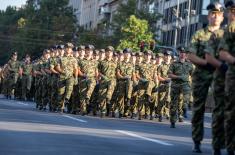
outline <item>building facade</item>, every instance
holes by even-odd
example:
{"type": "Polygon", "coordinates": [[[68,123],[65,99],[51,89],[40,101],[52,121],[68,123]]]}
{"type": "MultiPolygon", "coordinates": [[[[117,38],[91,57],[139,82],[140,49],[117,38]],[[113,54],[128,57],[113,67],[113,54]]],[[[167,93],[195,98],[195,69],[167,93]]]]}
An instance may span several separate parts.
{"type": "Polygon", "coordinates": [[[113,16],[113,15],[116,11],[119,4],[120,0],[70,0],[69,4],[72,8],[73,6],[74,13],[76,16],[78,25],[88,30],[96,29],[100,23],[107,22],[112,22],[113,16]]]}
{"type": "MultiPolygon", "coordinates": [[[[156,0],[155,3],[155,8],[158,12],[159,13],[163,15],[163,18],[157,22],[158,33],[158,40],[160,40],[163,44],[164,45],[168,46],[172,46],[187,45],[188,44],[191,37],[197,30],[203,28],[207,26],[207,15],[208,13],[206,9],[207,5],[212,1],[210,0],[156,0]],[[178,7],[178,12],[177,10],[178,7]]],[[[223,3],[223,0],[217,0],[219,1],[223,3]]]]}

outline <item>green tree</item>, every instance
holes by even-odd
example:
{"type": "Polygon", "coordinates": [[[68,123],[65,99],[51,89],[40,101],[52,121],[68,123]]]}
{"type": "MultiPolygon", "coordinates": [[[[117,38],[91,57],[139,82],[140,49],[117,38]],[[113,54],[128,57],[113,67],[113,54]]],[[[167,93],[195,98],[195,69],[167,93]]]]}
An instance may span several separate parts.
{"type": "Polygon", "coordinates": [[[14,46],[14,37],[17,31],[17,23],[20,18],[21,18],[22,14],[22,10],[17,10],[16,7],[9,7],[11,6],[7,7],[5,11],[0,11],[0,64],[3,65],[9,58],[14,46]]]}
{"type": "MultiPolygon", "coordinates": [[[[155,11],[157,10],[153,10],[152,13],[149,9],[149,4],[151,4],[155,1],[153,0],[143,0],[141,1],[142,3],[141,7],[139,9],[137,6],[138,1],[134,0],[129,0],[125,3],[120,3],[118,7],[117,12],[114,16],[113,18],[113,22],[111,24],[110,22],[110,27],[113,31],[114,35],[113,36],[113,43],[117,44],[115,45],[119,44],[119,40],[124,37],[123,36],[121,28],[122,28],[126,21],[131,15],[135,15],[137,18],[147,20],[149,25],[149,30],[155,35],[155,33],[157,29],[155,25],[158,19],[159,20],[163,16],[155,11]]],[[[156,36],[154,36],[155,39],[156,36]]]]}
{"type": "Polygon", "coordinates": [[[146,43],[150,43],[153,39],[153,33],[150,31],[149,30],[148,22],[146,20],[142,20],[135,17],[137,16],[131,15],[128,19],[124,25],[121,29],[123,37],[120,41],[120,44],[118,45],[118,49],[131,48],[135,51],[138,51],[139,49],[139,43],[142,41],[146,43]]]}

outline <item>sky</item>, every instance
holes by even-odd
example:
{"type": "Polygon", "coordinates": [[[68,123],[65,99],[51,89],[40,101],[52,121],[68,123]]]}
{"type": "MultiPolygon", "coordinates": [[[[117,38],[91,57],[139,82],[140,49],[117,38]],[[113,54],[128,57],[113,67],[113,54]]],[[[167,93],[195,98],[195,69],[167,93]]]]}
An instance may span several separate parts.
{"type": "Polygon", "coordinates": [[[26,0],[0,0],[0,10],[5,10],[7,6],[11,5],[12,6],[16,6],[20,7],[21,5],[26,3],[26,0]]]}

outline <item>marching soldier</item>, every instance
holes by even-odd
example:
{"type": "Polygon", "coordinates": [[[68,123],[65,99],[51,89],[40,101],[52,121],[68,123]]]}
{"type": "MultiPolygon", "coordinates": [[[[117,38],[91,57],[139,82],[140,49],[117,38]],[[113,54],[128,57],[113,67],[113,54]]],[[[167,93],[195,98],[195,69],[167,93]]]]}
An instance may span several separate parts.
{"type": "Polygon", "coordinates": [[[55,66],[56,71],[59,73],[58,88],[58,96],[57,101],[59,105],[59,109],[61,113],[65,112],[65,108],[69,103],[72,91],[73,91],[74,81],[77,81],[77,60],[73,57],[72,52],[73,44],[71,43],[67,43],[65,47],[65,56],[59,58],[55,66]]]}
{"type": "Polygon", "coordinates": [[[94,47],[91,45],[89,45],[85,47],[86,56],[83,60],[79,61],[78,66],[78,74],[80,79],[79,82],[79,86],[80,92],[79,90],[80,95],[79,96],[80,102],[80,106],[81,114],[84,115],[88,114],[87,108],[92,106],[90,104],[90,99],[96,85],[96,81],[98,74],[98,65],[96,62],[93,58],[93,53],[94,47]]]}
{"type": "MultiPolygon", "coordinates": [[[[131,50],[127,48],[123,50],[124,56],[124,60],[118,64],[117,69],[117,90],[116,102],[117,106],[114,106],[118,108],[119,114],[119,118],[123,117],[126,111],[127,112],[129,109],[130,105],[130,101],[132,93],[133,87],[134,70],[134,66],[132,62],[130,62],[131,52],[131,50]]],[[[127,117],[127,114],[126,115],[127,117]]]]}
{"type": "Polygon", "coordinates": [[[139,118],[138,118],[140,121],[144,112],[145,119],[149,119],[150,115],[150,105],[152,101],[152,91],[155,85],[155,81],[157,80],[157,68],[152,65],[151,63],[152,51],[145,51],[144,56],[145,61],[142,62],[141,65],[136,68],[136,78],[139,80],[137,90],[138,88],[138,108],[139,118]]]}
{"type": "Polygon", "coordinates": [[[171,89],[170,96],[171,94],[170,112],[170,116],[171,128],[175,128],[175,124],[177,120],[177,115],[178,117],[179,122],[183,122],[183,110],[188,103],[189,102],[190,94],[189,76],[192,74],[193,68],[191,64],[186,61],[186,51],[181,47],[178,48],[179,54],[179,60],[172,63],[168,71],[168,75],[172,80],[171,89]],[[183,96],[183,98],[180,97],[183,96]]]}
{"type": "Polygon", "coordinates": [[[12,97],[14,98],[16,86],[19,75],[20,63],[17,59],[17,52],[14,52],[11,57],[11,58],[7,64],[7,69],[9,73],[7,79],[7,97],[11,98],[12,97]]]}
{"type": "MultiPolygon", "coordinates": [[[[235,2],[234,0],[230,0],[226,2],[225,6],[228,12],[228,27],[224,30],[224,34],[219,44],[219,51],[220,49],[219,55],[220,59],[224,61],[228,64],[228,69],[225,76],[225,94],[226,100],[224,109],[225,127],[225,144],[227,151],[228,155],[234,155],[235,147],[235,134],[234,130],[235,118],[235,91],[234,87],[235,83],[235,51],[234,46],[235,42],[235,2]]],[[[224,64],[220,62],[221,63],[218,63],[216,67],[220,69],[223,68],[224,64]]],[[[213,113],[216,114],[220,114],[218,113],[213,113]]]]}
{"type": "Polygon", "coordinates": [[[158,71],[158,77],[160,82],[159,87],[159,96],[158,94],[159,100],[158,98],[159,102],[157,107],[158,121],[161,122],[162,122],[163,112],[164,111],[168,118],[169,114],[168,109],[170,101],[169,95],[170,85],[171,80],[172,79],[168,78],[168,73],[167,75],[171,62],[171,51],[165,51],[164,54],[164,62],[159,66],[158,71]]]}
{"type": "Polygon", "coordinates": [[[22,80],[22,96],[23,100],[25,100],[26,102],[27,98],[28,96],[29,98],[30,89],[31,91],[32,79],[32,67],[33,67],[31,63],[31,59],[29,55],[27,55],[25,59],[25,61],[23,65],[21,66],[22,80]]]}
{"type": "Polygon", "coordinates": [[[194,101],[193,105],[192,128],[192,138],[194,142],[194,145],[193,152],[201,153],[200,145],[203,139],[203,135],[204,131],[203,126],[205,107],[206,100],[208,92],[208,90],[211,84],[213,76],[214,68],[214,67],[209,64],[205,59],[205,54],[204,50],[206,46],[206,43],[210,40],[211,36],[214,32],[220,28],[220,24],[221,24],[223,20],[223,16],[218,14],[213,11],[217,11],[220,10],[224,7],[218,3],[212,3],[208,5],[207,10],[209,11],[208,15],[208,19],[209,25],[205,28],[198,30],[192,37],[192,39],[188,50],[189,50],[190,54],[189,55],[189,60],[196,65],[195,72],[194,70],[193,77],[193,95],[194,101]]]}
{"type": "Polygon", "coordinates": [[[113,58],[113,53],[114,49],[112,46],[108,46],[105,50],[106,58],[102,61],[100,62],[98,67],[99,71],[99,75],[101,78],[99,88],[99,106],[101,114],[101,117],[104,117],[106,112],[109,113],[107,110],[106,106],[111,107],[111,101],[110,103],[116,84],[116,73],[117,63],[113,61],[112,56],[113,58]]]}

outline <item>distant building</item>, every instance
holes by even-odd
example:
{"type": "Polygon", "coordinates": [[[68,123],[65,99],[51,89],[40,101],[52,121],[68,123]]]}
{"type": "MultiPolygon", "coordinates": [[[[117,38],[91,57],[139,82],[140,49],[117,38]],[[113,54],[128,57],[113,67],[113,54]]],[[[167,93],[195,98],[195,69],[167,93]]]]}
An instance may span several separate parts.
{"type": "Polygon", "coordinates": [[[120,0],[70,0],[69,5],[73,7],[74,14],[75,14],[77,18],[77,22],[79,26],[84,27],[84,29],[90,30],[93,29],[97,28],[100,23],[107,22],[111,22],[113,18],[113,14],[115,13],[120,0]]]}
{"type": "MultiPolygon", "coordinates": [[[[207,26],[207,13],[208,13],[206,9],[207,5],[212,1],[208,0],[179,0],[179,14],[177,19],[174,15],[174,9],[177,10],[177,0],[155,0],[155,8],[158,12],[159,13],[163,15],[163,18],[157,22],[158,33],[157,31],[157,33],[159,37],[158,39],[165,45],[170,46],[174,46],[176,29],[177,28],[177,39],[176,45],[183,45],[186,43],[188,43],[191,37],[197,30],[207,26]],[[178,25],[176,25],[176,20],[178,20],[178,25]],[[191,7],[189,9],[189,7],[190,2],[191,3],[191,7]],[[191,11],[187,10],[191,9],[191,11]],[[188,15],[189,12],[189,17],[188,15]]],[[[217,0],[219,1],[223,3],[223,0],[217,0]]]]}

